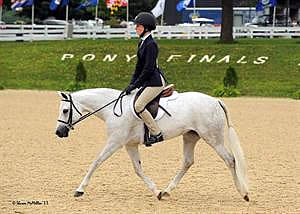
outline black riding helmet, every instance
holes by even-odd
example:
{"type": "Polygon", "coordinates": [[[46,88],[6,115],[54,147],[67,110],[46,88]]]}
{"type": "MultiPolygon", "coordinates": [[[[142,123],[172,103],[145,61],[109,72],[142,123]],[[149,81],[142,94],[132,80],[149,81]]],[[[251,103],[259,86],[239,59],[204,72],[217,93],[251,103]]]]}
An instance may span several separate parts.
{"type": "Polygon", "coordinates": [[[145,33],[156,29],[156,19],[152,13],[146,12],[140,12],[135,18],[134,22],[135,24],[139,24],[144,26],[144,31],[141,36],[142,37],[145,33]]]}

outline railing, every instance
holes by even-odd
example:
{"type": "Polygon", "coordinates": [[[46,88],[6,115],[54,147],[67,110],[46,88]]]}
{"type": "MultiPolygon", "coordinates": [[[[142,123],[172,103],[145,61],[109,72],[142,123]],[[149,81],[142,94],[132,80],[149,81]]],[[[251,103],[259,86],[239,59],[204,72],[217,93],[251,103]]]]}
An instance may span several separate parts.
{"type": "Polygon", "coordinates": [[[66,29],[66,27],[62,25],[9,25],[5,25],[0,26],[0,41],[22,41],[43,40],[60,40],[65,39],[67,34],[66,29]]]}
{"type": "MultiPolygon", "coordinates": [[[[86,28],[78,26],[66,25],[68,26],[58,25],[6,25],[4,26],[0,26],[0,41],[23,41],[46,40],[52,40],[75,39],[83,38],[94,39],[105,39],[120,38],[127,39],[136,38],[137,36],[133,27],[129,28],[104,28],[100,27],[86,28]]],[[[221,28],[219,27],[171,26],[158,26],[156,30],[153,33],[155,38],[162,39],[171,39],[175,38],[184,39],[201,39],[216,38],[220,37],[221,28]]],[[[234,27],[233,32],[234,38],[252,38],[263,37],[267,38],[284,37],[289,38],[300,37],[300,27],[258,27],[256,28],[252,27],[234,27]]]]}

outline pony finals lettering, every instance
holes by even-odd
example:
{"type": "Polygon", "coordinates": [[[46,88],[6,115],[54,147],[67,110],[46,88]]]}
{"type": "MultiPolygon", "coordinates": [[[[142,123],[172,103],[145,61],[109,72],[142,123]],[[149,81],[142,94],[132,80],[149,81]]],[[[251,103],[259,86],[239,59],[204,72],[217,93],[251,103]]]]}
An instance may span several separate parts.
{"type": "MultiPolygon", "coordinates": [[[[269,60],[269,56],[262,56],[254,57],[242,56],[234,57],[230,55],[220,56],[213,54],[206,54],[202,55],[192,54],[188,55],[172,54],[167,57],[164,57],[162,60],[168,63],[176,62],[180,61],[187,64],[192,63],[213,63],[218,64],[223,63],[228,64],[226,63],[246,64],[251,63],[255,65],[260,65],[264,64],[269,60]]],[[[132,55],[128,54],[121,56],[117,54],[107,54],[103,56],[97,56],[94,54],[86,54],[82,56],[76,56],[73,54],[67,53],[69,54],[63,54],[60,61],[66,61],[74,59],[80,57],[81,60],[86,61],[92,61],[96,60],[108,63],[113,63],[119,60],[125,61],[129,63],[136,59],[136,55],[132,55]]]]}

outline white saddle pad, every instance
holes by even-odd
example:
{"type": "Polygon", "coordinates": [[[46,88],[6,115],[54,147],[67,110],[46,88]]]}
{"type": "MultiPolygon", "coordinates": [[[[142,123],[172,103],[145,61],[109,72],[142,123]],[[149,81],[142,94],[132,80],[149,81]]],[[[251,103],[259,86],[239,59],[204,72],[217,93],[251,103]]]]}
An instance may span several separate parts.
{"type": "MultiPolygon", "coordinates": [[[[169,102],[178,98],[178,92],[174,91],[172,95],[168,97],[160,98],[160,100],[159,105],[163,107],[164,109],[169,110],[167,109],[168,103],[169,102]]],[[[137,119],[141,120],[136,114],[134,108],[134,100],[135,96],[133,96],[130,103],[130,107],[133,114],[137,119]]],[[[162,118],[162,117],[165,113],[165,111],[160,108],[159,107],[157,115],[154,119],[154,120],[158,120],[162,118]]]]}

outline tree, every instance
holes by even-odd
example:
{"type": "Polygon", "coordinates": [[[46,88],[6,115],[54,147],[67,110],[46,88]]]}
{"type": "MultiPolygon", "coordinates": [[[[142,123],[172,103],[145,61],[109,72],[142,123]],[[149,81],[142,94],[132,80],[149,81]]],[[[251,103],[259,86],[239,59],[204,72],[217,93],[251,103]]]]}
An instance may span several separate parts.
{"type": "Polygon", "coordinates": [[[224,43],[232,43],[233,41],[233,0],[222,0],[222,17],[221,32],[221,36],[220,41],[224,43]]]}

